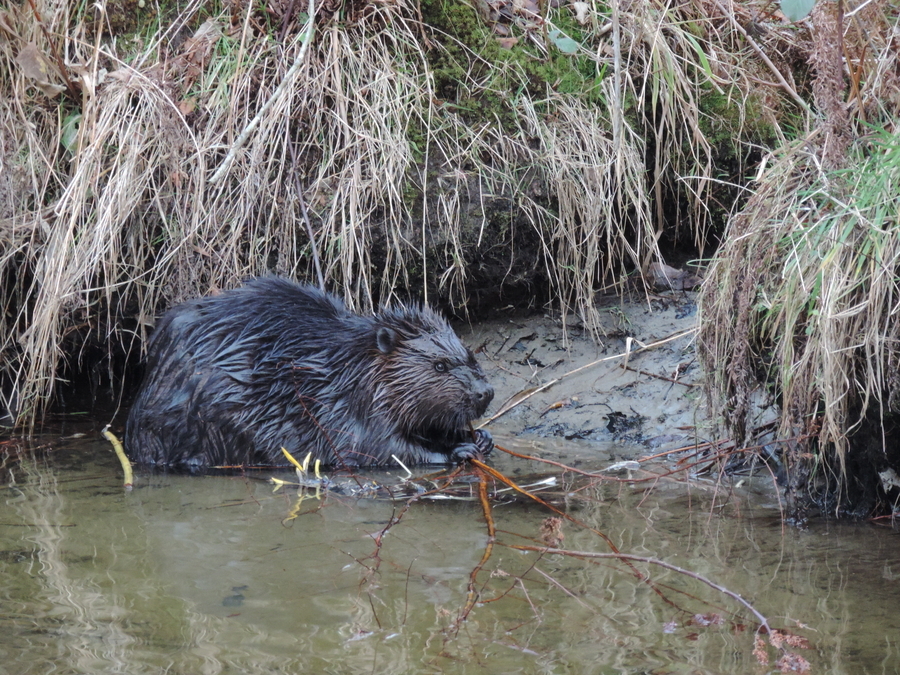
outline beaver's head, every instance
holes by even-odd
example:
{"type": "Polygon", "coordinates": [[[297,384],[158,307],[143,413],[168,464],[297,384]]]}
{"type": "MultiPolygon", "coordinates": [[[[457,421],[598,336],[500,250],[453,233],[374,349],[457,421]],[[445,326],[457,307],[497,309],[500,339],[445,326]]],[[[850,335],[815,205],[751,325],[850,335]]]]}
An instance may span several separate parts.
{"type": "Polygon", "coordinates": [[[466,348],[447,322],[427,307],[408,307],[383,311],[376,318],[376,360],[378,364],[376,407],[390,415],[399,426],[411,430],[437,430],[458,431],[485,412],[493,397],[494,392],[472,352],[466,348]]]}

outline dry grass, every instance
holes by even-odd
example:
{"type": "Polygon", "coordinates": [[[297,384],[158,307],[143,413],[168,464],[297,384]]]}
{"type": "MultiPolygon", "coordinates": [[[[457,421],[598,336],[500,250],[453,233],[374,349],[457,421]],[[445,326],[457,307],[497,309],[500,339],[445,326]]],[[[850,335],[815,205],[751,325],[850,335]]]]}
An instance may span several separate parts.
{"type": "MultiPolygon", "coordinates": [[[[575,311],[596,335],[600,328],[593,298],[598,288],[622,287],[626,277],[658,256],[657,242],[665,226],[686,224],[702,248],[708,225],[705,198],[717,177],[697,100],[705,90],[740,99],[751,95],[749,81],[739,75],[729,22],[702,3],[614,2],[614,15],[590,14],[577,57],[595,71],[604,105],[586,102],[578,92],[536,91],[516,60],[491,63],[464,47],[460,89],[507,100],[513,121],[465,116],[437,96],[429,60],[444,38],[420,22],[419,7],[406,2],[349,4],[341,22],[319,16],[315,39],[289,86],[280,86],[304,47],[303,17],[284,18],[287,2],[269,2],[270,16],[245,2],[237,15],[216,12],[214,4],[195,0],[127,44],[107,38],[99,27],[113,21],[92,6],[35,0],[40,25],[30,3],[9,7],[0,15],[0,209],[0,384],[4,393],[17,391],[23,420],[34,421],[51,398],[65,362],[78,361],[87,343],[101,343],[110,354],[133,353],[160,310],[174,301],[234,285],[247,276],[270,271],[311,278],[312,250],[302,208],[308,207],[324,277],[354,306],[365,310],[417,279],[464,307],[472,250],[515,246],[524,225],[540,243],[545,271],[562,312],[575,311]],[[262,110],[266,111],[216,182],[210,180],[237,139],[262,110]],[[487,231],[499,203],[509,214],[508,229],[491,239],[487,231]]],[[[537,63],[555,53],[538,30],[521,35],[537,63]]],[[[550,10],[550,22],[568,21],[567,9],[550,10]]],[[[119,386],[114,362],[105,375],[119,386]]]]}
{"type": "Polygon", "coordinates": [[[704,319],[700,352],[713,379],[714,400],[725,402],[724,413],[738,443],[752,443],[753,392],[766,386],[781,408],[780,438],[793,439],[797,457],[817,447],[834,452],[838,469],[843,470],[849,437],[870,413],[896,412],[897,380],[891,375],[900,356],[900,322],[895,314],[900,303],[900,285],[895,274],[900,261],[900,231],[896,214],[896,196],[900,187],[900,135],[893,134],[871,147],[873,154],[857,160],[853,170],[832,175],[822,170],[815,155],[797,148],[769,170],[749,204],[731,223],[728,240],[709,276],[703,297],[704,319]]]}
{"type": "Polygon", "coordinates": [[[873,3],[865,17],[854,16],[856,29],[846,35],[845,53],[861,57],[848,65],[850,81],[859,86],[863,68],[874,76],[853,93],[855,122],[847,125],[845,104],[836,104],[834,85],[816,85],[829,99],[818,104],[826,113],[810,136],[784,150],[759,177],[753,197],[731,221],[724,242],[704,287],[700,353],[710,375],[711,402],[724,404],[723,415],[738,444],[753,443],[754,399],[764,390],[780,410],[779,438],[790,439],[787,466],[798,479],[791,488],[811,491],[806,496],[839,511],[863,508],[859,485],[878,480],[875,471],[899,459],[885,433],[887,418],[899,411],[896,368],[900,358],[900,284],[896,275],[900,260],[900,233],[896,202],[900,189],[900,137],[896,125],[900,110],[896,77],[884,76],[897,59],[891,44],[896,38],[898,11],[887,3],[873,3]],[[865,432],[879,438],[873,457],[850,445],[855,434],[872,425],[886,425],[865,432]],[[835,135],[854,136],[852,142],[836,160],[835,135]],[[855,459],[857,475],[851,477],[857,494],[850,494],[845,470],[849,459],[855,459]],[[894,131],[874,132],[861,121],[882,123],[894,131]],[[829,109],[846,120],[838,131],[829,109]],[[825,472],[821,479],[806,480],[816,468],[825,472]]]}

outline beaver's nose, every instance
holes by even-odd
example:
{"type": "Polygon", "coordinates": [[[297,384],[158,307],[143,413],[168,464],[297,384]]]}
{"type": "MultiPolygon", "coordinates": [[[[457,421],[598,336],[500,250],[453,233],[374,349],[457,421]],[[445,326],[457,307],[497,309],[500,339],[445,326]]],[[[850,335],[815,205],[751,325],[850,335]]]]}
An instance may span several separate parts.
{"type": "Polygon", "coordinates": [[[484,381],[480,381],[476,385],[473,392],[473,396],[479,416],[484,413],[494,396],[494,391],[490,384],[484,381]]]}

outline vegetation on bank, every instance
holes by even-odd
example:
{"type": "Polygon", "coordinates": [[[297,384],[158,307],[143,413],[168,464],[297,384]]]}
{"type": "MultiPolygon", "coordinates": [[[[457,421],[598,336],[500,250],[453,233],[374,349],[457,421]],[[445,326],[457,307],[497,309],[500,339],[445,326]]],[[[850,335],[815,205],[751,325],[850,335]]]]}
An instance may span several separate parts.
{"type": "Polygon", "coordinates": [[[823,2],[813,11],[812,98],[817,115],[809,132],[775,151],[750,187],[754,194],[730,222],[700,298],[704,309],[698,347],[709,377],[709,392],[739,446],[765,446],[763,454],[777,460],[785,482],[790,515],[801,521],[814,508],[823,513],[860,517],[897,511],[899,497],[900,447],[895,440],[900,402],[900,315],[900,207],[900,94],[896,41],[900,9],[889,5],[852,7],[842,16],[839,3],[823,2]],[[775,405],[781,414],[775,428],[758,426],[757,412],[766,404],[775,405]]]}
{"type": "Polygon", "coordinates": [[[707,255],[722,241],[705,290],[700,352],[711,374],[712,403],[741,441],[752,443],[751,392],[764,385],[783,412],[780,439],[796,439],[791,457],[838,457],[826,474],[838,476],[855,421],[881,418],[891,407],[895,277],[890,236],[897,217],[886,195],[898,193],[890,157],[898,100],[896,48],[897,8],[885,0],[848,5],[822,0],[810,20],[792,25],[768,1],[729,3],[711,0],[581,3],[442,0],[221,2],[193,0],[72,5],[58,0],[24,0],[0,10],[0,392],[21,423],[36,420],[66,382],[122,391],[155,315],[174,301],[234,285],[247,276],[272,271],[323,282],[359,309],[411,294],[461,311],[545,302],[564,314],[575,312],[590,332],[600,333],[594,293],[619,288],[674,246],[707,255]],[[862,334],[856,308],[864,301],[873,320],[862,334]],[[870,202],[856,202],[857,191],[870,191],[870,202]]]}
{"type": "MultiPolygon", "coordinates": [[[[5,9],[0,22],[0,122],[4,135],[1,281],[4,391],[16,390],[20,415],[33,421],[65,377],[120,385],[122,363],[135,358],[157,311],[174,301],[223,288],[268,270],[310,278],[317,259],[326,283],[358,308],[411,292],[460,308],[539,298],[581,315],[590,331],[599,331],[593,295],[599,287],[621,287],[626,276],[656,258],[659,238],[679,236],[703,245],[711,224],[707,204],[720,181],[707,133],[721,124],[740,129],[741,101],[760,98],[737,66],[740,55],[712,46],[733,37],[725,16],[707,18],[701,4],[636,3],[618,8],[491,5],[478,11],[464,1],[329,3],[117,3],[101,6],[30,0],[5,9]],[[730,117],[706,122],[697,101],[713,92],[729,100],[730,117]],[[303,51],[311,22],[316,31],[308,52],[303,51]]],[[[741,155],[738,142],[724,152],[741,155]]]]}

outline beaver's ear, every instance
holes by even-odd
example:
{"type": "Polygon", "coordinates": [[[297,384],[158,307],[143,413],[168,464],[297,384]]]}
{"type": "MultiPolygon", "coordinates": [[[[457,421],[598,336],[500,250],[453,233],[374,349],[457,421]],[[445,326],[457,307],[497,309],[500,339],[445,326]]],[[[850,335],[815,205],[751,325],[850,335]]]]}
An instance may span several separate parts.
{"type": "Polygon", "coordinates": [[[377,332],[376,337],[378,349],[383,353],[387,354],[392,352],[396,348],[398,337],[396,333],[392,329],[385,327],[380,327],[377,332]]]}

